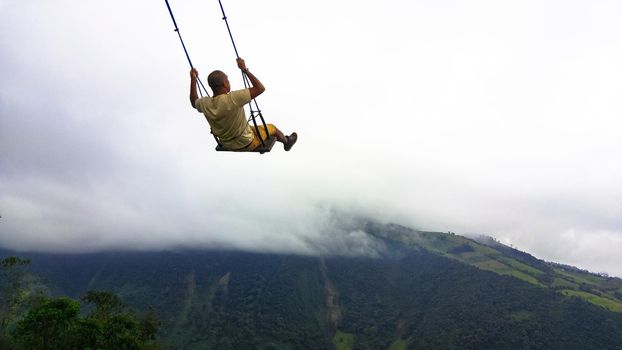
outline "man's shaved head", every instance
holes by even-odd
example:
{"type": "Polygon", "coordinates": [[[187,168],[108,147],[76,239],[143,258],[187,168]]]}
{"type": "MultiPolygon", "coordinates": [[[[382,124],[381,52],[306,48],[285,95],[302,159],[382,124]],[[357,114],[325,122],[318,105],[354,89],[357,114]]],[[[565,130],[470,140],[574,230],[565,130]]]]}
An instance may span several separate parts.
{"type": "Polygon", "coordinates": [[[219,70],[214,71],[208,75],[208,84],[212,90],[217,90],[215,89],[223,87],[225,86],[225,82],[227,79],[227,75],[223,72],[219,70]]]}

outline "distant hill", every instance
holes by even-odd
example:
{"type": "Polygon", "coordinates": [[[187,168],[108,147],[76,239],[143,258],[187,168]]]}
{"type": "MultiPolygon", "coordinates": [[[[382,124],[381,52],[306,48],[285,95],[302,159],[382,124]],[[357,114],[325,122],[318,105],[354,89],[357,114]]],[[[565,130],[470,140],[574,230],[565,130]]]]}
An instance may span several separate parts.
{"type": "Polygon", "coordinates": [[[414,249],[421,249],[485,270],[494,272],[498,274],[511,276],[540,287],[552,289],[568,296],[575,296],[615,312],[622,312],[622,279],[596,274],[571,266],[548,262],[536,258],[529,254],[502,244],[491,237],[482,236],[472,239],[450,233],[428,232],[418,231],[397,225],[382,225],[372,222],[365,223],[366,231],[375,236],[401,243],[414,249]]]}
{"type": "Polygon", "coordinates": [[[365,232],[382,246],[376,257],[278,255],[230,251],[120,252],[72,255],[19,254],[32,259],[31,270],[53,294],[79,298],[92,288],[116,292],[129,305],[140,310],[154,309],[162,321],[161,337],[170,349],[534,349],[622,349],[622,281],[543,261],[490,239],[470,239],[449,233],[423,232],[392,224],[382,224],[362,219],[353,221],[351,229],[365,232]]]}

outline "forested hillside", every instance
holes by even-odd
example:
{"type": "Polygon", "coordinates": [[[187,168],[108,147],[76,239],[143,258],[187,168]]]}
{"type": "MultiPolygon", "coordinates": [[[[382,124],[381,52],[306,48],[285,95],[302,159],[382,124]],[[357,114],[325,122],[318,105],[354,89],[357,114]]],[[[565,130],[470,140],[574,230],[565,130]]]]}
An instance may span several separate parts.
{"type": "MultiPolygon", "coordinates": [[[[385,226],[368,223],[364,230],[385,244],[381,254],[375,257],[303,256],[224,251],[135,252],[73,255],[25,254],[32,260],[30,269],[38,284],[46,286],[51,294],[80,298],[93,289],[114,292],[127,304],[139,310],[153,310],[161,322],[159,337],[167,348],[177,349],[622,349],[622,314],[565,292],[570,289],[551,288],[544,283],[532,283],[519,276],[472,263],[480,249],[500,263],[513,264],[539,277],[535,270],[546,270],[556,280],[556,270],[560,268],[514,251],[505,251],[451,234],[421,233],[397,226],[385,226]]],[[[620,280],[595,276],[590,286],[600,286],[597,281],[609,281],[613,289],[620,280]]]]}

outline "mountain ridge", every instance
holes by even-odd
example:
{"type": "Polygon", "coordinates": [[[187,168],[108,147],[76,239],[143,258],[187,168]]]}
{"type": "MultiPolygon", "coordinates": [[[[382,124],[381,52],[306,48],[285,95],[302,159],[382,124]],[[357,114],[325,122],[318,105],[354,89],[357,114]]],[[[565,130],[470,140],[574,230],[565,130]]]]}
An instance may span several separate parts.
{"type": "Polygon", "coordinates": [[[537,258],[530,254],[503,244],[492,237],[483,235],[476,237],[461,236],[451,232],[442,232],[422,231],[395,224],[379,224],[371,220],[363,224],[366,231],[372,236],[399,242],[403,244],[420,248],[461,262],[481,269],[491,271],[503,275],[508,275],[538,286],[555,290],[567,296],[575,296],[614,312],[622,312],[622,278],[590,272],[573,266],[545,261],[537,258]]]}
{"type": "Polygon", "coordinates": [[[377,240],[376,256],[312,256],[208,250],[184,250],[160,252],[108,252],[67,255],[24,253],[32,262],[31,269],[52,294],[79,298],[89,289],[108,290],[118,294],[127,304],[139,310],[157,310],[162,322],[161,336],[170,349],[407,349],[451,348],[470,349],[583,349],[588,346],[606,349],[622,348],[622,314],[615,309],[620,280],[566,270],[542,261],[526,253],[498,244],[484,245],[472,239],[449,233],[419,231],[403,226],[364,220],[349,221],[345,231],[358,230],[377,240]],[[613,304],[604,304],[603,300],[611,300],[613,304]]]}

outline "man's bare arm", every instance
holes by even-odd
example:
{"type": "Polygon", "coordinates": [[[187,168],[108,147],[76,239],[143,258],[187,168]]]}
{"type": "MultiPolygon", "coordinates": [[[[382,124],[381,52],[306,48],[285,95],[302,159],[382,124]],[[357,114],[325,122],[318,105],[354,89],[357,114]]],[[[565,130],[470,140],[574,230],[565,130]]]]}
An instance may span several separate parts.
{"type": "Polygon", "coordinates": [[[251,99],[253,99],[261,94],[265,91],[265,87],[263,85],[248,69],[245,64],[245,61],[241,58],[237,58],[237,62],[238,68],[242,70],[246,74],[249,79],[252,86],[249,88],[251,99]]]}
{"type": "Polygon", "coordinates": [[[197,87],[198,71],[194,68],[192,68],[190,72],[191,83],[190,84],[190,100],[192,107],[196,108],[195,103],[195,102],[198,98],[197,87]]]}

